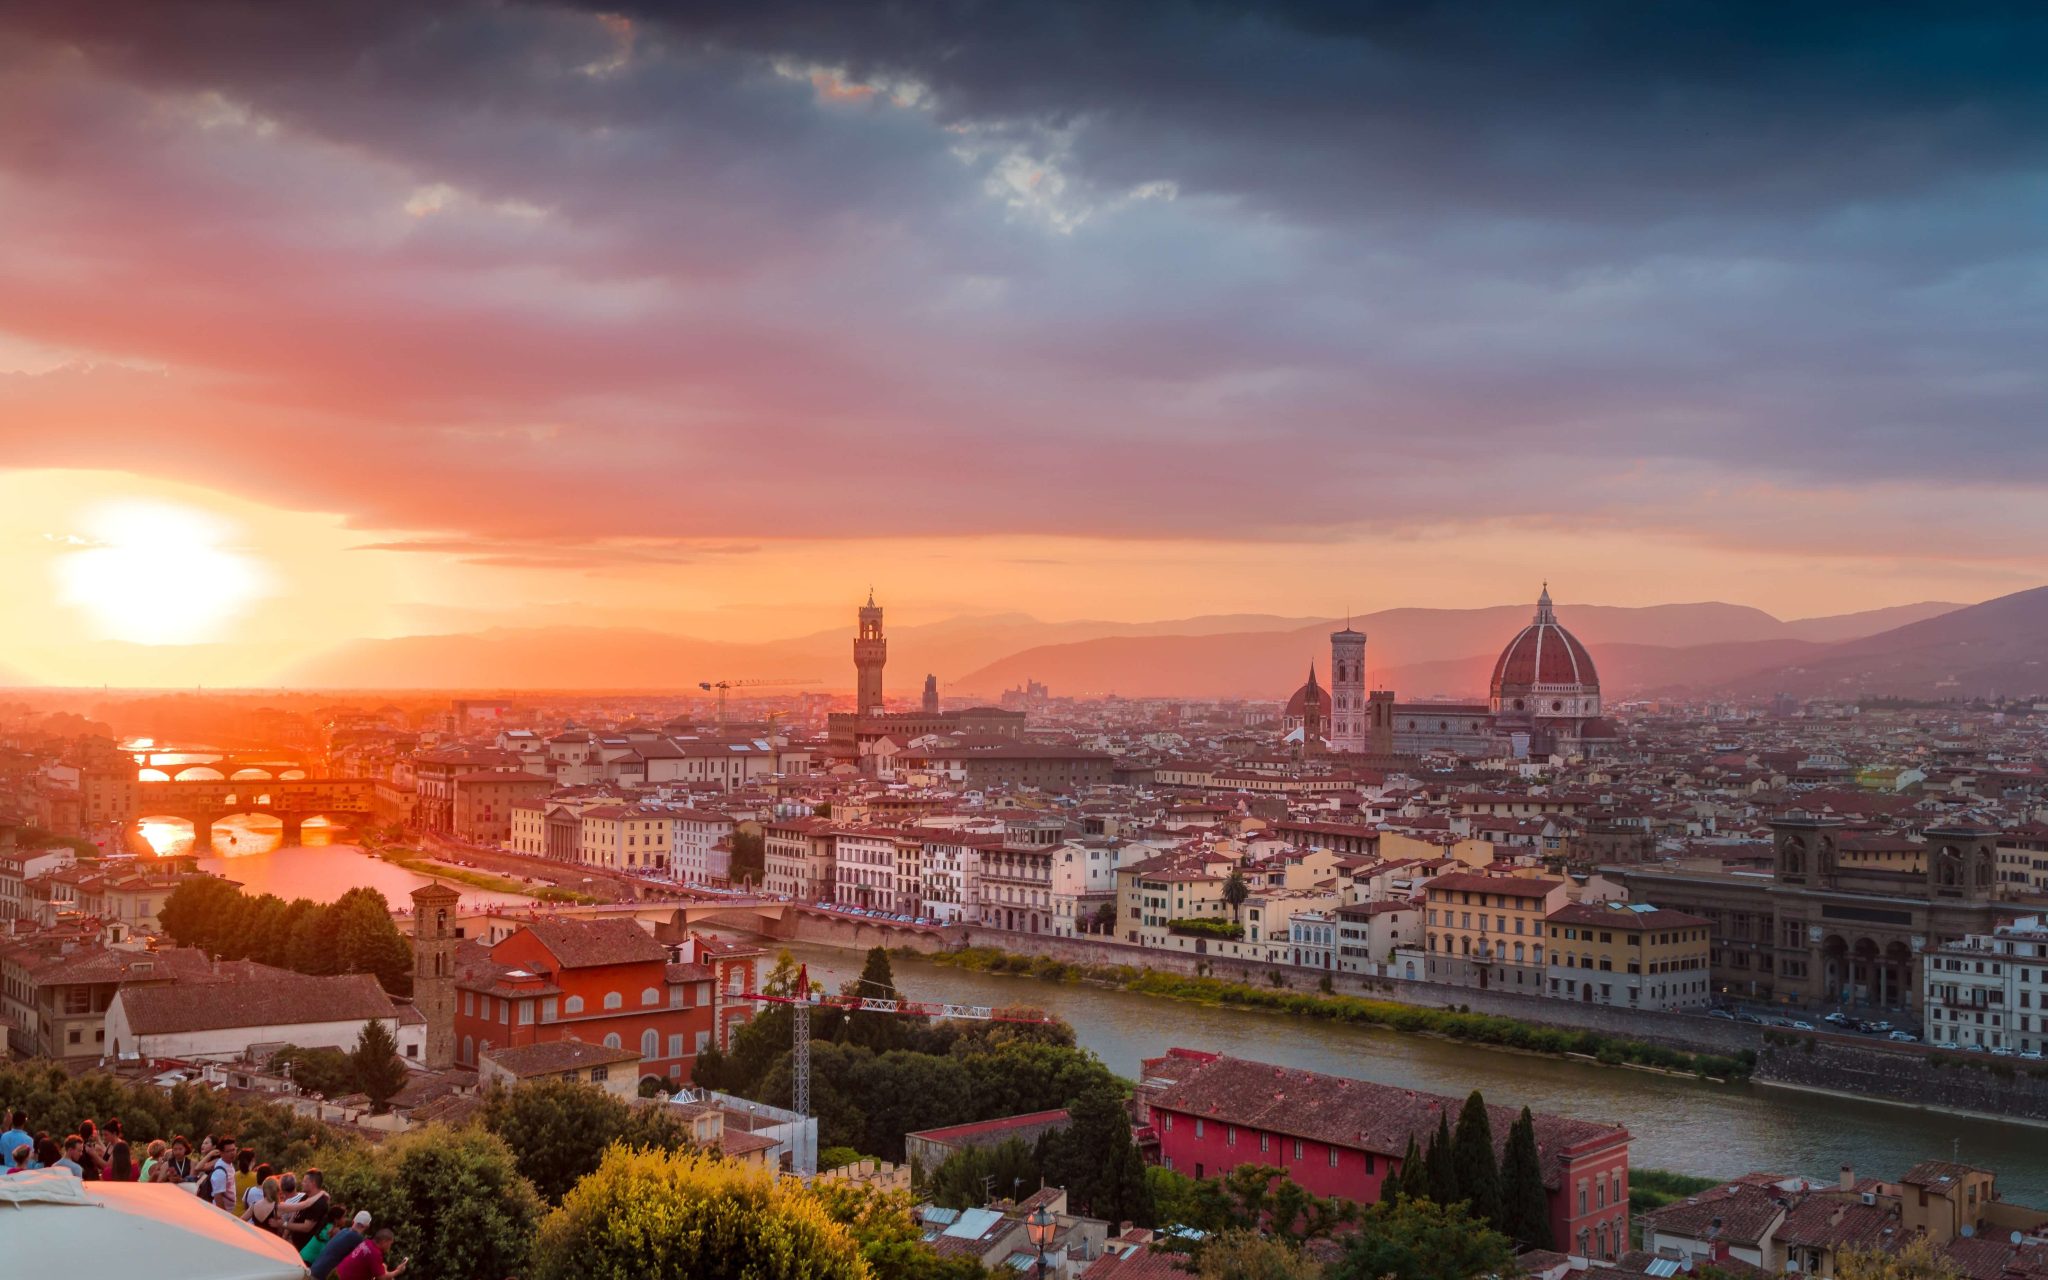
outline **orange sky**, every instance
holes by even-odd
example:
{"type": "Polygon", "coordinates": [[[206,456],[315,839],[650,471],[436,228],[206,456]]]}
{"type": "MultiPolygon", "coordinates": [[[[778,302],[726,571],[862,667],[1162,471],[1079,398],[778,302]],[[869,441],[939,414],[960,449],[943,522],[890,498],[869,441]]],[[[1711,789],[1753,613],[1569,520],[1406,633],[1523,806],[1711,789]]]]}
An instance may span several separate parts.
{"type": "Polygon", "coordinates": [[[872,579],[898,625],[967,613],[1017,611],[1040,617],[1139,620],[1231,611],[1311,616],[1405,605],[1474,605],[1524,600],[1544,577],[1575,601],[1632,604],[1717,598],[1799,617],[1923,599],[1974,600],[2027,584],[2028,564],[1943,562],[1858,554],[1846,547],[1819,558],[1684,539],[1652,540],[1522,527],[1419,530],[1412,538],[1354,537],[1315,542],[996,537],[756,540],[745,548],[599,543],[592,563],[562,550],[558,567],[468,550],[373,550],[442,544],[419,532],[351,529],[339,515],[290,511],[231,494],[116,472],[0,470],[0,593],[37,625],[12,627],[0,644],[0,668],[32,682],[270,684],[307,656],[349,637],[471,630],[491,626],[622,625],[728,639],[771,639],[846,624],[854,599],[872,579]]]}

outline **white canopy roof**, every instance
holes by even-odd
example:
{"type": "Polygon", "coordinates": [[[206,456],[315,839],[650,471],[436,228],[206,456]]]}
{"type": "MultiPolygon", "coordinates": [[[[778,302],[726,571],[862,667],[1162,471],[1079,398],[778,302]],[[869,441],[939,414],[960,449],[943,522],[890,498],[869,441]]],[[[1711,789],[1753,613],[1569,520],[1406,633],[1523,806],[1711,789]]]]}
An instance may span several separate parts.
{"type": "Polygon", "coordinates": [[[61,1169],[0,1176],[0,1241],[4,1241],[8,1275],[37,1276],[62,1275],[77,1270],[81,1259],[90,1259],[90,1271],[112,1275],[204,1278],[208,1280],[305,1280],[306,1267],[288,1243],[198,1199],[192,1191],[176,1184],[83,1183],[61,1169]]]}

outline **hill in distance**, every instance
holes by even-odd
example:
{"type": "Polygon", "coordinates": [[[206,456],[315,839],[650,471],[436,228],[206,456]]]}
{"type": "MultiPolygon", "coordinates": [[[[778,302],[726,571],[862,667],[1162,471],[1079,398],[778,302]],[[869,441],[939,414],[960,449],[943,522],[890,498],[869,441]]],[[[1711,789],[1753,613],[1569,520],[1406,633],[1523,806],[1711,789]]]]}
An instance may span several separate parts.
{"type": "Polygon", "coordinates": [[[1841,643],[1729,682],[1732,691],[1747,693],[1783,691],[1803,696],[1863,697],[1885,695],[1943,698],[2033,694],[2048,691],[2048,586],[2023,591],[1841,643]]]}

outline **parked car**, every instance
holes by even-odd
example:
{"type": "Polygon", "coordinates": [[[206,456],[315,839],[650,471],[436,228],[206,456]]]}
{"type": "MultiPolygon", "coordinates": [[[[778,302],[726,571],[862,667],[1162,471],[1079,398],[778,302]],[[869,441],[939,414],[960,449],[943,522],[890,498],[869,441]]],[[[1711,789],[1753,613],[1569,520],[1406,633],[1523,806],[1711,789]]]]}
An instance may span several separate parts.
{"type": "Polygon", "coordinates": [[[1746,1012],[1738,1012],[1735,1016],[1736,1021],[1750,1024],[1763,1025],[1763,1019],[1757,1015],[1744,1011],[1746,1012]]]}
{"type": "Polygon", "coordinates": [[[1707,1015],[1710,1018],[1732,1021],[1736,1020],[1733,1013],[1725,1009],[1710,1009],[1707,1015]]]}
{"type": "Polygon", "coordinates": [[[1887,1038],[1892,1041],[1907,1043],[1915,1043],[1919,1041],[1919,1037],[1912,1033],[1901,1030],[1895,1030],[1890,1032],[1887,1038]]]}
{"type": "Polygon", "coordinates": [[[2042,1050],[2021,1050],[2017,1056],[2023,1060],[2034,1061],[2042,1060],[2043,1056],[2042,1050]]]}
{"type": "Polygon", "coordinates": [[[2002,1045],[1991,1047],[1990,1052],[1995,1056],[2013,1056],[2014,1052],[2010,1047],[2002,1045]]]}
{"type": "Polygon", "coordinates": [[[1985,1053],[1985,1047],[1979,1043],[1973,1043],[1962,1046],[1962,1051],[1970,1053],[1985,1053]]]}
{"type": "Polygon", "coordinates": [[[1870,1024],[1873,1031],[1888,1033],[1896,1028],[1889,1021],[1879,1020],[1870,1024]]]}
{"type": "Polygon", "coordinates": [[[1838,1012],[1833,1012],[1823,1017],[1823,1021],[1834,1025],[1841,1026],[1847,1025],[1850,1021],[1845,1014],[1838,1012]]]}
{"type": "Polygon", "coordinates": [[[1789,1025],[1795,1030],[1811,1031],[1815,1030],[1813,1024],[1804,1020],[1792,1020],[1789,1025]]]}

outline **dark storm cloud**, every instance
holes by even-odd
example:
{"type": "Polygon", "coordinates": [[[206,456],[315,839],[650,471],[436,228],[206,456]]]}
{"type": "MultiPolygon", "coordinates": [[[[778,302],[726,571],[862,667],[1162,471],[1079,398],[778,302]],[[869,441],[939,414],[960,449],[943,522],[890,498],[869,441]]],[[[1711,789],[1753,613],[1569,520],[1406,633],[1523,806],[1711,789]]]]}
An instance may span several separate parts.
{"type": "Polygon", "coordinates": [[[998,530],[1251,536],[1341,521],[1437,517],[1449,484],[1489,515],[1547,517],[1563,508],[1653,523],[1648,504],[1613,492],[1643,458],[1675,466],[1659,474],[1831,487],[1881,480],[2048,484],[2039,352],[2048,346],[2048,11],[2036,6],[1687,3],[716,3],[681,5],[58,3],[0,3],[0,105],[15,104],[0,173],[42,197],[20,251],[92,266],[69,279],[0,262],[0,331],[167,367],[154,383],[102,372],[0,387],[22,431],[17,458],[55,462],[117,443],[177,466],[181,440],[151,429],[150,408],[292,449],[236,453],[236,478],[308,505],[346,500],[361,522],[486,534],[697,536],[759,520],[759,502],[732,485],[671,502],[678,474],[775,475],[780,533],[831,532],[834,494],[871,493],[877,533],[998,530]],[[193,94],[249,115],[229,145],[193,94]],[[179,133],[161,122],[167,98],[204,121],[179,133]],[[441,476],[460,469],[476,488],[453,496],[441,476]]]}

